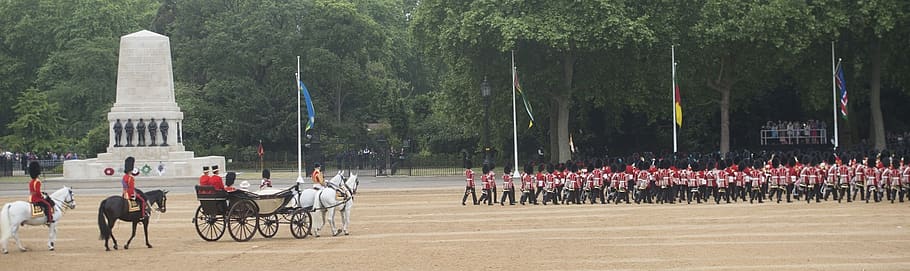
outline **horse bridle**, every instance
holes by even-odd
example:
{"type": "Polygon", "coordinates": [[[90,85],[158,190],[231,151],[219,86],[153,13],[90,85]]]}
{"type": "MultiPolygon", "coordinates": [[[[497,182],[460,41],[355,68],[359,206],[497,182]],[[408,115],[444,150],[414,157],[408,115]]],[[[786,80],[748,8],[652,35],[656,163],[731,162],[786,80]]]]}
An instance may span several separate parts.
{"type": "MultiPolygon", "coordinates": [[[[62,200],[60,201],[64,204],[63,205],[64,208],[61,208],[61,211],[65,212],[66,209],[73,209],[76,207],[72,204],[75,202],[72,190],[68,190],[68,196],[62,200]]],[[[53,197],[51,197],[53,200],[58,201],[57,199],[53,199],[53,197]]]]}

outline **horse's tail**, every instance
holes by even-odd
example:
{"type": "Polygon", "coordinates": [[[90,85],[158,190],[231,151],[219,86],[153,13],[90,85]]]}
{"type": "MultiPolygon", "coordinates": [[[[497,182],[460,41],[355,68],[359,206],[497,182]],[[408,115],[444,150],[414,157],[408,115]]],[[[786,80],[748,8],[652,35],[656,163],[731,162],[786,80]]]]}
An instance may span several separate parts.
{"type": "Polygon", "coordinates": [[[100,240],[104,240],[108,239],[111,234],[111,229],[108,227],[105,214],[104,213],[104,203],[108,200],[103,200],[100,205],[99,207],[98,216],[98,224],[100,232],[100,240]]]}
{"type": "Polygon", "coordinates": [[[0,240],[8,240],[11,234],[10,226],[11,221],[10,217],[12,212],[10,211],[11,205],[10,203],[6,203],[0,211],[0,240]]]}

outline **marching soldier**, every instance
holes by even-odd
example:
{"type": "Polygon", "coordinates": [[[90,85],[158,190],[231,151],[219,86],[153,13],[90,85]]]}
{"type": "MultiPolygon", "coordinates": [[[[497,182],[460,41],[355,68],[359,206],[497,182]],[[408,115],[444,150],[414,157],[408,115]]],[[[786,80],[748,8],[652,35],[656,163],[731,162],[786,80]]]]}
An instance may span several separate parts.
{"type": "Polygon", "coordinates": [[[470,160],[466,159],[464,161],[465,172],[464,172],[466,179],[466,188],[463,197],[462,201],[462,205],[466,205],[466,200],[469,193],[472,197],[472,201],[475,206],[479,204],[476,194],[475,189],[475,184],[474,173],[472,169],[472,164],[470,160]]]}
{"type": "Polygon", "coordinates": [[[902,204],[904,202],[904,198],[908,195],[908,189],[910,189],[910,167],[905,163],[904,156],[900,160],[900,172],[901,188],[899,192],[899,200],[902,204]]]}
{"type": "Polygon", "coordinates": [[[482,167],[482,173],[481,177],[483,186],[482,193],[480,201],[488,204],[486,205],[492,205],[491,193],[492,187],[490,183],[490,173],[489,175],[490,170],[488,164],[484,164],[482,167]]]}
{"type": "Polygon", "coordinates": [[[494,203],[498,203],[497,200],[497,186],[495,180],[495,172],[492,170],[496,167],[495,166],[494,164],[490,164],[488,173],[487,173],[489,176],[488,181],[491,187],[490,189],[492,194],[491,193],[492,202],[494,203]]]}
{"type": "Polygon", "coordinates": [[[508,165],[504,166],[503,183],[503,192],[502,197],[499,202],[503,206],[508,196],[510,205],[515,205],[515,200],[514,185],[511,173],[512,173],[512,168],[508,165]]]}
{"type": "Polygon", "coordinates": [[[678,163],[677,168],[678,169],[675,174],[677,175],[676,188],[677,195],[676,196],[678,203],[685,201],[689,202],[689,196],[688,198],[689,190],[689,179],[691,168],[684,161],[680,160],[678,163]]]}
{"type": "Polygon", "coordinates": [[[576,165],[571,162],[567,162],[566,165],[567,170],[566,176],[565,191],[567,191],[567,195],[562,200],[563,204],[573,203],[575,204],[579,204],[578,199],[578,192],[577,188],[579,183],[576,165]]]}
{"type": "Polygon", "coordinates": [[[756,198],[758,199],[759,203],[763,203],[764,196],[762,188],[764,182],[765,174],[762,170],[764,164],[760,161],[756,160],[749,169],[748,174],[749,178],[746,186],[752,186],[748,189],[750,192],[750,203],[753,203],[756,198]]]}
{"type": "Polygon", "coordinates": [[[852,188],[851,187],[850,174],[852,171],[850,166],[844,164],[840,157],[836,157],[835,160],[836,168],[835,166],[837,179],[836,182],[839,192],[835,193],[835,197],[840,204],[845,197],[848,202],[852,202],[851,192],[852,188]]]}
{"type": "Polygon", "coordinates": [[[526,200],[531,204],[536,204],[535,189],[535,178],[533,174],[533,166],[529,164],[525,166],[524,171],[521,176],[521,188],[522,194],[520,200],[521,205],[525,205],[526,200]]]}
{"type": "Polygon", "coordinates": [[[689,191],[687,204],[691,204],[693,197],[699,205],[702,201],[703,195],[705,193],[706,185],[705,172],[701,170],[700,164],[696,161],[690,164],[689,169],[688,185],[689,191]]]}
{"type": "Polygon", "coordinates": [[[546,204],[546,199],[541,198],[541,194],[547,195],[544,192],[545,184],[547,180],[545,172],[545,165],[541,163],[538,167],[538,171],[536,175],[534,180],[536,183],[536,192],[533,196],[533,200],[536,205],[538,199],[540,197],[546,204]]]}
{"type": "Polygon", "coordinates": [[[726,168],[725,161],[721,160],[715,164],[714,175],[715,177],[714,182],[716,186],[713,196],[714,196],[716,204],[719,204],[722,198],[727,202],[725,203],[730,203],[729,195],[727,192],[727,174],[726,168]]]}
{"type": "Polygon", "coordinates": [[[593,186],[591,194],[589,197],[591,200],[591,204],[596,204],[599,198],[600,204],[606,204],[603,191],[604,185],[604,171],[602,170],[603,166],[601,160],[595,160],[592,166],[589,168],[591,172],[591,178],[593,182],[593,186]]]}
{"type": "Polygon", "coordinates": [[[880,198],[878,197],[879,191],[878,192],[879,181],[881,176],[881,172],[879,171],[878,166],[882,166],[882,162],[880,160],[876,162],[876,166],[866,166],[864,171],[865,183],[866,187],[864,190],[866,204],[867,202],[868,204],[871,197],[875,202],[879,202],[880,198]]]}
{"type": "Polygon", "coordinates": [[[769,188],[771,195],[768,200],[773,200],[774,195],[776,195],[778,205],[782,200],[782,195],[785,189],[787,191],[787,175],[788,169],[777,159],[773,159],[771,173],[771,182],[769,188]]]}
{"type": "MultiPolygon", "coordinates": [[[[901,172],[899,167],[894,167],[894,158],[889,158],[889,162],[890,166],[889,168],[890,174],[888,175],[890,180],[889,181],[889,190],[887,191],[889,194],[888,198],[891,202],[893,204],[898,196],[901,189],[901,172]]],[[[901,197],[901,202],[903,199],[901,197]]]]}
{"type": "Polygon", "coordinates": [[[547,202],[551,202],[555,205],[558,205],[558,198],[557,177],[555,173],[556,171],[552,164],[548,164],[547,167],[548,174],[546,174],[545,188],[544,201],[545,206],[547,202]]]}
{"type": "Polygon", "coordinates": [[[866,178],[865,173],[868,166],[868,157],[864,157],[861,164],[857,164],[855,160],[850,163],[857,165],[852,169],[854,170],[853,177],[852,176],[854,194],[853,192],[853,198],[854,202],[858,193],[860,196],[860,200],[866,201],[866,178]]]}

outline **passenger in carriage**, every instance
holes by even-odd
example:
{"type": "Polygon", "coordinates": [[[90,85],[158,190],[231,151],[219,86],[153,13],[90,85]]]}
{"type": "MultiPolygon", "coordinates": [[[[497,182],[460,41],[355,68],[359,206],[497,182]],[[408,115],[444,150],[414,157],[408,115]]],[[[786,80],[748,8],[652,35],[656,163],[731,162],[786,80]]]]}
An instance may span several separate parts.
{"type": "Polygon", "coordinates": [[[29,189],[30,195],[29,202],[41,206],[44,212],[47,217],[46,224],[54,223],[53,216],[53,205],[45,198],[45,194],[41,191],[42,183],[38,177],[41,173],[41,165],[36,161],[32,161],[28,167],[29,176],[31,177],[29,184],[29,189]]]}
{"type": "Polygon", "coordinates": [[[210,168],[212,168],[213,174],[210,178],[208,184],[209,185],[213,186],[216,191],[224,191],[225,189],[224,184],[220,175],[219,169],[219,165],[214,165],[210,168]]]}
{"type": "Polygon", "coordinates": [[[209,166],[204,166],[203,169],[203,174],[199,179],[199,185],[201,186],[210,185],[209,182],[210,178],[209,173],[209,166]]]}
{"type": "Polygon", "coordinates": [[[227,192],[233,192],[237,191],[237,188],[233,186],[235,182],[236,178],[236,173],[234,172],[228,172],[225,177],[225,185],[224,190],[227,192]]]}

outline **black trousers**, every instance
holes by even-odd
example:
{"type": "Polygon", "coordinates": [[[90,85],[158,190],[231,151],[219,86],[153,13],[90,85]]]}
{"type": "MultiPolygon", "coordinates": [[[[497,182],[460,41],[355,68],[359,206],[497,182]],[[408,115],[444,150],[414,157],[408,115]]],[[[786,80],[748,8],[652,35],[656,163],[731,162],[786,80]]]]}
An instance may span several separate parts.
{"type": "Polygon", "coordinates": [[[502,197],[499,202],[500,204],[504,204],[505,203],[505,199],[507,198],[509,199],[509,203],[510,205],[514,205],[515,203],[515,191],[513,190],[504,190],[502,194],[502,197]]]}
{"type": "Polygon", "coordinates": [[[523,204],[527,201],[531,204],[536,204],[535,190],[531,190],[523,191],[520,199],[520,203],[523,204]]]}
{"type": "Polygon", "coordinates": [[[483,189],[480,201],[483,203],[487,203],[488,205],[492,205],[493,203],[492,197],[491,194],[491,189],[483,189]]]}
{"type": "Polygon", "coordinates": [[[473,204],[478,204],[478,202],[474,187],[466,186],[466,188],[463,196],[462,203],[464,205],[467,199],[469,193],[472,196],[473,200],[473,204]]]}
{"type": "Polygon", "coordinates": [[[835,197],[839,203],[845,198],[846,198],[848,202],[852,202],[852,186],[849,184],[845,184],[847,185],[842,185],[838,186],[837,191],[838,189],[838,194],[835,195],[835,197]]]}
{"type": "Polygon", "coordinates": [[[688,197],[688,186],[682,185],[677,185],[675,186],[676,192],[676,198],[680,203],[684,201],[687,201],[688,197]]]}
{"type": "Polygon", "coordinates": [[[537,186],[536,193],[533,197],[533,202],[535,203],[537,202],[537,198],[541,197],[541,194],[544,193],[544,197],[546,195],[544,192],[544,187],[542,186],[537,186]]]}

